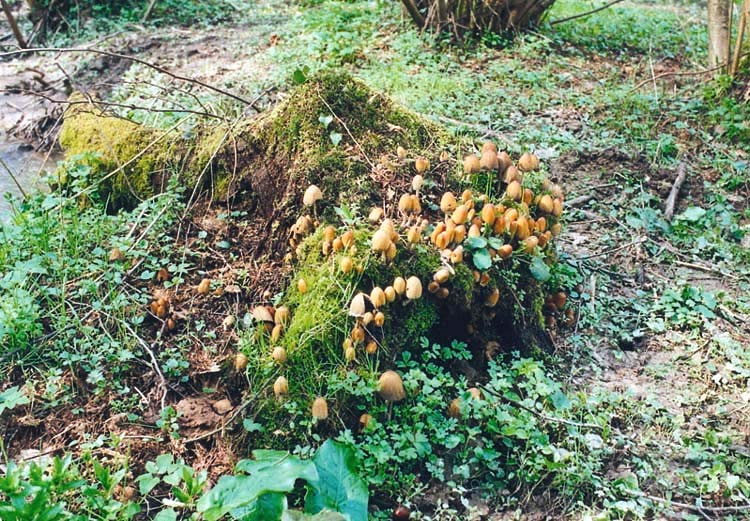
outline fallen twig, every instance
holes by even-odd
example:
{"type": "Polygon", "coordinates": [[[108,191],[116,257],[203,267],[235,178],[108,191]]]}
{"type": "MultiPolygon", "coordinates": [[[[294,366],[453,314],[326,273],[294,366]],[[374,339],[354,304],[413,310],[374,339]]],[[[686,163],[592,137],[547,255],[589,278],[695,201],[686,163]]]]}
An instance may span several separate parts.
{"type": "Polygon", "coordinates": [[[566,200],[566,205],[571,207],[575,207],[586,203],[594,199],[594,195],[583,195],[567,201],[566,200]]]}
{"type": "Polygon", "coordinates": [[[557,417],[548,416],[536,410],[508,397],[503,395],[492,389],[482,386],[481,388],[488,393],[505,401],[516,407],[520,408],[529,412],[547,422],[560,423],[570,426],[582,428],[588,428],[602,430],[603,426],[591,423],[581,423],[557,417]]]}
{"type": "Polygon", "coordinates": [[[252,106],[253,102],[231,92],[199,80],[174,73],[158,65],[136,57],[127,55],[98,49],[86,48],[29,48],[0,53],[0,58],[12,57],[23,54],[53,52],[54,53],[90,53],[97,54],[119,59],[128,60],[145,66],[178,80],[196,84],[220,94],[229,97],[246,105],[252,106]]]}
{"type": "Polygon", "coordinates": [[[734,280],[740,280],[740,277],[729,273],[721,271],[705,265],[675,260],[674,264],[685,267],[698,270],[712,273],[730,278],[734,280]]]}
{"type": "Polygon", "coordinates": [[[665,207],[664,216],[667,221],[671,221],[673,217],[676,204],[679,192],[687,177],[687,170],[685,162],[680,162],[677,168],[677,175],[666,201],[665,207]]]}
{"type": "Polygon", "coordinates": [[[550,22],[550,26],[570,21],[591,15],[601,11],[623,1],[624,0],[612,0],[606,4],[595,9],[560,19],[556,20],[550,22]]]}

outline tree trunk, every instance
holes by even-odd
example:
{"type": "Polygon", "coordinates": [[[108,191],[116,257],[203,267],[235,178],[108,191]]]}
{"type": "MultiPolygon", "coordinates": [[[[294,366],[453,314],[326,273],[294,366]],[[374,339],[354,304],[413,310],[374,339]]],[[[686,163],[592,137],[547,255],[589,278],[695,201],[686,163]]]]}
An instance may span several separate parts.
{"type": "Polygon", "coordinates": [[[478,32],[487,31],[498,32],[523,30],[537,23],[545,11],[553,4],[555,0],[402,0],[407,11],[415,23],[421,28],[431,28],[438,32],[447,31],[457,36],[467,32],[478,32]]]}
{"type": "Polygon", "coordinates": [[[708,0],[708,22],[709,44],[708,49],[709,67],[714,67],[727,64],[729,59],[730,39],[730,0],[708,0]]]}

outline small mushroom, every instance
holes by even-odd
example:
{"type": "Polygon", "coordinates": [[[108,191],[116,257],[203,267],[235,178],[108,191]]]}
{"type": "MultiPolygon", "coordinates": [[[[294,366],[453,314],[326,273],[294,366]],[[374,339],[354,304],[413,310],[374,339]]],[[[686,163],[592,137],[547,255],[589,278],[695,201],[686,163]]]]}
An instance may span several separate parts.
{"type": "Polygon", "coordinates": [[[328,415],[328,406],[325,398],[319,396],[313,401],[312,408],[312,418],[319,420],[323,420],[327,419],[328,415]]]}
{"type": "Polygon", "coordinates": [[[257,306],[253,308],[251,313],[253,317],[256,321],[264,323],[269,329],[273,326],[274,322],[274,318],[268,308],[264,306],[257,306]]]}
{"type": "Polygon", "coordinates": [[[370,300],[375,308],[379,308],[385,305],[386,301],[386,297],[384,292],[381,288],[376,286],[376,287],[372,289],[370,296],[370,300]]]}
{"type": "Polygon", "coordinates": [[[441,197],[440,206],[441,211],[446,214],[451,212],[456,209],[457,202],[455,197],[453,193],[449,192],[445,192],[441,197]]]}
{"type": "Polygon", "coordinates": [[[248,358],[243,352],[239,352],[235,355],[233,363],[235,371],[239,372],[243,370],[247,367],[248,363],[248,358]]]}
{"type": "Polygon", "coordinates": [[[391,237],[389,233],[385,230],[381,228],[377,230],[373,236],[372,243],[372,249],[377,252],[383,252],[387,251],[391,243],[391,237]]]}
{"type": "Polygon", "coordinates": [[[422,296],[422,284],[419,278],[415,276],[411,276],[406,282],[406,295],[409,300],[413,300],[418,299],[422,296]]]}
{"type": "Polygon", "coordinates": [[[418,157],[415,161],[415,167],[418,173],[422,174],[429,169],[430,164],[428,160],[426,158],[422,157],[418,157]]]}
{"type": "Polygon", "coordinates": [[[397,155],[397,156],[400,160],[404,160],[407,156],[407,152],[405,148],[401,146],[398,146],[396,151],[397,155]]]}
{"type": "Polygon", "coordinates": [[[393,283],[393,287],[395,291],[398,295],[403,295],[406,290],[406,282],[404,278],[400,277],[396,277],[393,283]]]}
{"type": "Polygon", "coordinates": [[[273,349],[272,353],[272,357],[277,363],[282,364],[287,361],[287,354],[286,349],[280,346],[278,346],[273,349]]]}
{"type": "Polygon", "coordinates": [[[481,166],[479,158],[473,154],[469,154],[464,158],[463,165],[464,174],[472,174],[477,173],[481,170],[481,166]]]}
{"type": "Polygon", "coordinates": [[[374,315],[373,322],[377,327],[381,327],[384,325],[385,319],[385,315],[381,312],[379,311],[374,315]]]}
{"type": "Polygon", "coordinates": [[[391,370],[386,371],[380,376],[378,384],[378,391],[380,395],[385,401],[396,402],[403,400],[406,395],[402,380],[399,374],[391,370]]]}
{"type": "Polygon", "coordinates": [[[280,325],[286,326],[288,323],[290,315],[290,309],[286,306],[281,306],[275,309],[274,318],[275,324],[280,325]]]}
{"type": "Polygon", "coordinates": [[[416,174],[418,175],[415,175],[412,181],[412,187],[414,191],[418,194],[422,187],[424,183],[424,179],[422,175],[416,174]]]}
{"type": "Polygon", "coordinates": [[[299,292],[299,293],[304,294],[308,291],[308,287],[307,283],[304,278],[300,278],[297,283],[297,288],[299,292]]]}
{"type": "Polygon", "coordinates": [[[377,207],[373,207],[370,211],[368,217],[368,221],[373,224],[375,224],[383,218],[384,213],[382,208],[377,207]]]}
{"type": "Polygon", "coordinates": [[[396,292],[393,286],[389,286],[384,289],[385,298],[386,297],[386,302],[390,303],[394,302],[397,296],[396,292]]]}
{"type": "Polygon", "coordinates": [[[197,292],[202,295],[208,294],[210,290],[211,281],[207,278],[203,278],[197,287],[197,292]]]}
{"type": "Polygon", "coordinates": [[[353,263],[351,258],[347,256],[346,256],[341,259],[340,264],[340,268],[342,272],[346,274],[347,273],[351,272],[351,271],[353,267],[353,263]]]}
{"type": "Polygon", "coordinates": [[[277,399],[284,396],[288,394],[289,388],[287,379],[283,376],[279,376],[274,382],[273,387],[274,394],[277,399]]]}
{"type": "Polygon", "coordinates": [[[358,294],[354,296],[350,304],[349,313],[350,316],[359,317],[364,316],[366,309],[366,304],[363,292],[358,294]]]}
{"type": "Polygon", "coordinates": [[[312,206],[314,215],[317,217],[316,208],[316,202],[322,199],[322,193],[320,189],[315,185],[310,185],[305,192],[303,198],[303,204],[306,206],[312,206]]]}

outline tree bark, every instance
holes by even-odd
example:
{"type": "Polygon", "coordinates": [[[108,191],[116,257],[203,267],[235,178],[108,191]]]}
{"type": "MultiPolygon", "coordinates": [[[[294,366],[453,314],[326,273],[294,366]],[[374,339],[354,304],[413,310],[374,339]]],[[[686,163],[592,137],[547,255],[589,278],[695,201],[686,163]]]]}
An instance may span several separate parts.
{"type": "Polygon", "coordinates": [[[709,42],[708,51],[709,67],[714,67],[720,65],[726,65],[729,60],[730,38],[730,0],[708,0],[708,24],[709,42]]]}
{"type": "Polygon", "coordinates": [[[543,13],[553,4],[555,0],[402,0],[406,9],[420,28],[430,28],[438,32],[448,31],[457,36],[467,32],[484,31],[498,32],[507,31],[518,31],[526,29],[536,24],[540,19],[543,13]]]}

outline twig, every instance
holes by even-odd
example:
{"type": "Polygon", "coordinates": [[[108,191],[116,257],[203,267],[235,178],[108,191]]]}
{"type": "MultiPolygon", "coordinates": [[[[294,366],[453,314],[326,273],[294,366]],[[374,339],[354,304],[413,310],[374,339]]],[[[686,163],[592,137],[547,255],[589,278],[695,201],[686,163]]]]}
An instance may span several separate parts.
{"type": "Polygon", "coordinates": [[[726,64],[721,64],[713,67],[696,71],[673,71],[661,73],[650,77],[642,81],[632,88],[628,93],[629,94],[639,89],[649,83],[661,78],[675,76],[689,76],[707,74],[723,68],[726,64]]]}
{"type": "Polygon", "coordinates": [[[150,1],[141,19],[141,23],[143,23],[147,21],[147,20],[150,16],[155,5],[157,0],[150,0],[150,1]]]}
{"type": "Polygon", "coordinates": [[[326,106],[333,116],[342,126],[360,151],[371,168],[375,169],[375,165],[371,160],[366,153],[364,149],[361,145],[356,139],[342,119],[334,112],[332,108],[319,92],[317,94],[320,99],[326,106]]]}
{"type": "Polygon", "coordinates": [[[597,253],[586,256],[580,257],[577,260],[581,261],[598,257],[604,256],[608,256],[611,254],[631,247],[642,243],[646,241],[646,237],[639,237],[633,241],[624,245],[597,253]]]}
{"type": "Polygon", "coordinates": [[[740,277],[726,272],[721,271],[705,265],[675,260],[674,264],[685,267],[698,270],[716,274],[718,275],[725,276],[734,280],[740,280],[740,277]]]}
{"type": "Polygon", "coordinates": [[[9,175],[23,197],[27,199],[27,194],[22,187],[13,172],[10,168],[2,158],[0,158],[0,165],[2,165],[9,175]]]}
{"type": "Polygon", "coordinates": [[[671,221],[673,217],[676,203],[681,188],[687,176],[687,170],[685,162],[680,162],[677,168],[677,175],[666,201],[665,207],[664,216],[667,221],[671,221]]]}
{"type": "Polygon", "coordinates": [[[661,504],[672,505],[676,507],[701,513],[707,512],[714,514],[723,514],[733,512],[745,512],[750,511],[750,505],[731,506],[719,507],[693,505],[646,494],[640,491],[632,490],[627,490],[627,493],[635,496],[642,497],[661,504]]]}
{"type": "Polygon", "coordinates": [[[578,206],[586,203],[595,198],[594,197],[593,195],[583,195],[578,197],[577,197],[568,201],[566,201],[566,205],[572,207],[578,206]]]}
{"type": "Polygon", "coordinates": [[[612,0],[606,4],[595,9],[582,13],[581,13],[564,18],[556,20],[550,22],[550,26],[552,26],[591,15],[601,11],[623,1],[624,0],[612,0]]]}
{"type": "Polygon", "coordinates": [[[581,428],[588,428],[601,430],[604,428],[599,425],[591,423],[581,423],[555,417],[548,416],[536,410],[508,397],[501,394],[496,391],[485,386],[481,388],[488,393],[501,399],[511,404],[512,405],[527,411],[547,422],[560,423],[570,426],[581,428]]]}
{"type": "Polygon", "coordinates": [[[0,0],[0,4],[2,4],[2,7],[12,31],[12,32],[16,39],[20,48],[26,48],[27,44],[19,27],[16,21],[9,4],[4,0],[0,0]]]}
{"type": "Polygon", "coordinates": [[[128,60],[145,66],[178,80],[196,84],[215,92],[231,98],[244,104],[252,106],[253,102],[242,97],[223,89],[196,79],[180,75],[172,72],[158,65],[136,57],[97,49],[83,48],[29,48],[0,53],[0,58],[12,57],[23,54],[51,52],[54,53],[90,53],[97,54],[119,59],[128,60]]]}

